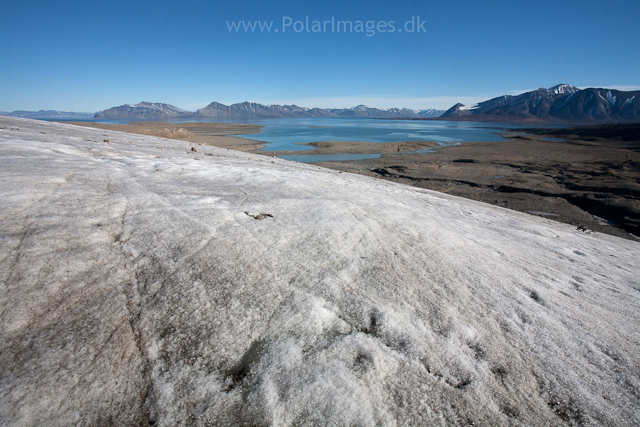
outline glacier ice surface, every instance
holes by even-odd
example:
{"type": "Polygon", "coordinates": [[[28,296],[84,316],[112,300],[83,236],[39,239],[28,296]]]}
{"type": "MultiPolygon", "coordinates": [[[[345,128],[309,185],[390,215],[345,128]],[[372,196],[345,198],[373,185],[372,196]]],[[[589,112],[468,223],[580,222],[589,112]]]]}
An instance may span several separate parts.
{"type": "Polygon", "coordinates": [[[187,142],[0,116],[0,306],[2,322],[0,346],[0,418],[5,425],[321,425],[637,425],[640,421],[640,244],[608,235],[583,233],[568,225],[468,200],[380,180],[277,159],[204,146],[192,153],[187,142]]]}

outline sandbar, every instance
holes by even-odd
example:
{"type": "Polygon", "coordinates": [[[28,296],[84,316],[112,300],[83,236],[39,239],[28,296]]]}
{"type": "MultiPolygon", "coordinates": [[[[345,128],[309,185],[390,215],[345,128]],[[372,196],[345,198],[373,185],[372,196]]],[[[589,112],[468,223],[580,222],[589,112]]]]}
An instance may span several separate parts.
{"type": "Polygon", "coordinates": [[[65,121],[64,123],[88,127],[147,135],[193,142],[194,144],[209,145],[241,151],[253,151],[264,147],[262,142],[231,135],[249,134],[259,132],[262,126],[249,124],[233,123],[188,122],[182,123],[152,122],[136,122],[128,124],[109,124],[93,122],[65,121]]]}

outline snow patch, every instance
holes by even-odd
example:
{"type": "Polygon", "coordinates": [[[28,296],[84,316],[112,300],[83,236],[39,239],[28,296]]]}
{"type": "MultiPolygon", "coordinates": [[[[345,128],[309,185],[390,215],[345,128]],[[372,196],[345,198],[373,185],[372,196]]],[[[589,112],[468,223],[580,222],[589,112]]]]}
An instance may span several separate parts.
{"type": "Polygon", "coordinates": [[[466,106],[461,106],[458,110],[465,111],[479,108],[479,104],[475,103],[477,104],[474,104],[466,106]]]}
{"type": "Polygon", "coordinates": [[[576,93],[579,89],[573,86],[565,84],[560,84],[548,89],[548,91],[552,92],[554,94],[559,94],[576,93]]]}

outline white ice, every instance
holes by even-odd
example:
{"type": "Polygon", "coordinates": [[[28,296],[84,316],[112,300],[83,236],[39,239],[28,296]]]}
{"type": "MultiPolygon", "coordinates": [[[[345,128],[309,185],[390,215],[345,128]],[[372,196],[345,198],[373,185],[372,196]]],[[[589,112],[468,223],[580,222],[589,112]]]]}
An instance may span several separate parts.
{"type": "Polygon", "coordinates": [[[637,425],[640,421],[640,243],[606,235],[580,232],[576,227],[468,200],[380,180],[277,159],[164,139],[0,116],[0,423],[4,425],[280,425],[471,425],[492,426],[571,425],[637,425]]]}

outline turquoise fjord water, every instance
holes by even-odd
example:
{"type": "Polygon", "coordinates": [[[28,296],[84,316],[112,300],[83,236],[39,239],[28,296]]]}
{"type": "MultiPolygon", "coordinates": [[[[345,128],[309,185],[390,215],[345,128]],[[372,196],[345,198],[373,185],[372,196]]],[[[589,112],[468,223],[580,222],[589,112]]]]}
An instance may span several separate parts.
{"type": "MultiPolygon", "coordinates": [[[[312,162],[336,160],[356,160],[380,157],[379,154],[355,154],[313,155],[315,148],[299,144],[323,141],[365,141],[379,143],[398,141],[433,141],[445,146],[474,141],[502,141],[507,140],[495,133],[507,129],[531,127],[531,124],[486,123],[462,121],[385,120],[361,118],[293,118],[289,119],[273,119],[253,121],[251,123],[264,126],[260,133],[248,134],[239,136],[264,142],[266,146],[260,151],[300,151],[299,155],[281,156],[282,158],[304,162],[312,162]]],[[[426,153],[434,150],[431,147],[417,153],[426,153]]]]}
{"type": "MultiPolygon", "coordinates": [[[[295,151],[301,154],[279,156],[283,158],[308,163],[336,160],[356,160],[378,158],[380,154],[346,154],[318,155],[313,154],[315,148],[299,144],[323,141],[364,141],[378,143],[401,141],[434,141],[442,147],[470,142],[499,141],[507,140],[496,134],[503,130],[538,127],[562,127],[557,125],[534,125],[530,123],[489,123],[464,121],[412,120],[387,120],[364,118],[353,118],[333,117],[331,118],[281,118],[258,120],[233,121],[211,120],[221,122],[235,122],[255,124],[263,126],[261,132],[252,134],[236,135],[245,138],[264,142],[266,146],[260,151],[295,151]]],[[[106,123],[130,123],[137,120],[90,120],[106,123]]],[[[434,148],[427,148],[414,153],[422,154],[433,152],[434,148]]]]}

